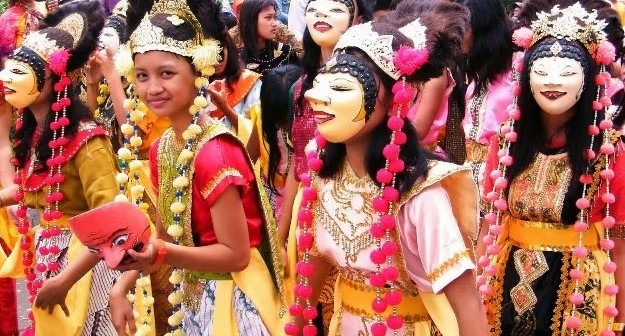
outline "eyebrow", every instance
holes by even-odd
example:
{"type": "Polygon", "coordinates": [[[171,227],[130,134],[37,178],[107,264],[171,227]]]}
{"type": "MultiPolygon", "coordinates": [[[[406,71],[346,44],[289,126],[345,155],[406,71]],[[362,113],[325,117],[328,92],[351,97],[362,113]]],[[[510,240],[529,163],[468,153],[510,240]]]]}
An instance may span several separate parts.
{"type": "Polygon", "coordinates": [[[109,240],[117,234],[125,231],[126,229],[127,231],[127,227],[122,227],[124,228],[120,228],[111,233],[108,237],[106,236],[99,236],[97,232],[95,232],[89,235],[89,236],[94,235],[97,237],[93,238],[97,241],[96,242],[92,242],[93,245],[99,245],[109,240]]]}
{"type": "Polygon", "coordinates": [[[354,80],[347,78],[336,78],[332,80],[331,79],[331,83],[332,83],[339,81],[346,81],[352,83],[354,83],[354,80]]]}

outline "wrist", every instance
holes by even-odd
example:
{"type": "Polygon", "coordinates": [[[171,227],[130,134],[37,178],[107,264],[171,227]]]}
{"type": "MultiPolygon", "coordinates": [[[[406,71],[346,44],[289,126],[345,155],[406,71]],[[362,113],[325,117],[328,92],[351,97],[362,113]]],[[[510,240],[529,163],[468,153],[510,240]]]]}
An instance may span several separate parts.
{"type": "Polygon", "coordinates": [[[167,251],[166,246],[163,240],[159,239],[155,239],[155,243],[154,248],[155,252],[153,261],[151,265],[154,266],[158,267],[162,265],[164,261],[167,254],[167,251]]]}

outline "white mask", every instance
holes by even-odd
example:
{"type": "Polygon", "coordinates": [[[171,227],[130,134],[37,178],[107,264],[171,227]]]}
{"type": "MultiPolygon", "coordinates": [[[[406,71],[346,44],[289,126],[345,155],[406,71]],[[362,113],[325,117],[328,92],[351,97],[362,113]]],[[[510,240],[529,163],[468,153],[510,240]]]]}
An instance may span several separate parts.
{"type": "Polygon", "coordinates": [[[578,101],[584,86],[584,71],[580,63],[574,59],[561,57],[546,57],[535,60],[530,69],[530,76],[529,81],[531,90],[534,98],[541,109],[548,114],[557,115],[565,113],[571,110],[578,101]]]}
{"type": "Polygon", "coordinates": [[[313,0],[308,5],[306,9],[306,25],[313,39],[318,46],[329,48],[333,48],[336,44],[343,33],[349,28],[351,16],[349,9],[344,3],[332,0],[313,0]]]}

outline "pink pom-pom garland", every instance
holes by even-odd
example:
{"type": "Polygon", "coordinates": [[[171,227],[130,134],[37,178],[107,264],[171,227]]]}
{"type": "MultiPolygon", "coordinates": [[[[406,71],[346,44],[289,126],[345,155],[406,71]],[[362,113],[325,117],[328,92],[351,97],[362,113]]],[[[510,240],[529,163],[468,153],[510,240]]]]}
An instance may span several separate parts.
{"type": "Polygon", "coordinates": [[[61,76],[65,74],[67,70],[67,65],[70,55],[69,51],[65,49],[61,49],[54,52],[50,55],[49,62],[49,67],[52,72],[57,75],[61,76]]]}
{"type": "Polygon", "coordinates": [[[409,76],[413,74],[429,61],[429,54],[428,50],[424,48],[420,49],[417,49],[402,45],[395,53],[393,61],[395,66],[403,76],[409,76]]]}
{"type": "Polygon", "coordinates": [[[533,37],[533,31],[525,26],[514,31],[512,37],[513,43],[520,47],[524,49],[528,49],[530,47],[533,37]]]}

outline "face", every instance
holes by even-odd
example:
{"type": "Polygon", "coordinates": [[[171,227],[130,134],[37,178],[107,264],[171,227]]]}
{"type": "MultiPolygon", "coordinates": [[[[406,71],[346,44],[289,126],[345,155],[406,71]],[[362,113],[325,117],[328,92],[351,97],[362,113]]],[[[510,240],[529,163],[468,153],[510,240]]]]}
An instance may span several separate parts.
{"type": "Polygon", "coordinates": [[[105,27],[101,32],[98,43],[98,49],[102,52],[107,53],[103,48],[107,47],[112,50],[113,55],[117,53],[120,45],[120,41],[117,32],[114,28],[110,27],[105,27]]]}
{"type": "Polygon", "coordinates": [[[364,96],[364,89],[361,83],[355,77],[345,73],[337,72],[339,73],[324,73],[317,75],[313,83],[313,87],[305,93],[305,98],[310,102],[318,129],[324,138],[333,143],[342,143],[351,139],[363,129],[366,123],[365,119],[364,96]]]}
{"type": "Polygon", "coordinates": [[[569,58],[557,57],[546,57],[535,60],[530,69],[530,76],[529,80],[532,93],[538,105],[545,113],[555,115],[566,113],[572,109],[579,99],[584,85],[584,72],[581,64],[577,61],[569,58]]]}
{"type": "Polygon", "coordinates": [[[306,12],[306,25],[315,43],[321,47],[332,48],[336,45],[340,37],[348,28],[350,24],[350,15],[349,8],[344,4],[340,2],[331,0],[314,0],[309,3],[306,12]]]}
{"type": "Polygon", "coordinates": [[[25,63],[10,59],[7,59],[5,63],[5,68],[0,73],[0,80],[3,83],[5,99],[9,104],[16,108],[24,108],[32,105],[37,99],[40,96],[41,92],[37,90],[37,78],[33,69],[25,63]]]}
{"type": "Polygon", "coordinates": [[[134,260],[127,254],[127,250],[132,249],[139,252],[143,250],[150,237],[150,226],[146,215],[133,204],[129,202],[112,202],[74,217],[69,220],[71,228],[82,244],[86,246],[90,252],[96,254],[104,260],[108,268],[112,269],[118,266],[130,263],[134,260]]]}
{"type": "Polygon", "coordinates": [[[214,76],[218,78],[222,77],[226,68],[227,63],[228,53],[227,48],[224,46],[222,49],[221,57],[221,61],[217,64],[214,66],[215,72],[214,76]]]}
{"type": "Polygon", "coordinates": [[[188,116],[188,109],[191,105],[197,94],[197,90],[194,85],[196,75],[190,63],[184,58],[168,52],[160,51],[150,51],[143,54],[139,54],[135,55],[136,86],[139,97],[153,113],[160,117],[165,117],[188,116]]]}
{"type": "Polygon", "coordinates": [[[272,40],[276,38],[277,34],[277,23],[276,14],[275,10],[273,6],[268,6],[260,11],[258,14],[257,30],[260,39],[267,40],[272,40]]]}

